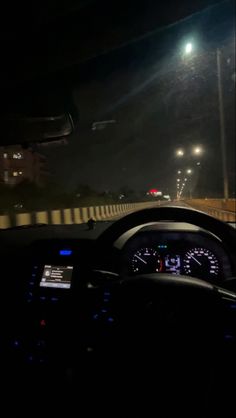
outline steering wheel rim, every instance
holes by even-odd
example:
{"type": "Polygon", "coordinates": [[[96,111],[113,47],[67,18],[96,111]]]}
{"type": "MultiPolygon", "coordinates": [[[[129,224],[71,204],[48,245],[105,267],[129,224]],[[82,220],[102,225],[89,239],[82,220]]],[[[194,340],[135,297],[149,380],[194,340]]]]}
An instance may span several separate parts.
{"type": "Polygon", "coordinates": [[[193,209],[174,206],[162,206],[160,207],[154,207],[134,212],[118,220],[108,228],[98,237],[97,241],[98,247],[111,247],[116,240],[123,234],[134,227],[152,222],[169,221],[189,223],[202,228],[217,236],[224,244],[229,253],[232,254],[232,248],[235,248],[236,242],[236,234],[234,229],[229,225],[201,211],[193,209]]]}

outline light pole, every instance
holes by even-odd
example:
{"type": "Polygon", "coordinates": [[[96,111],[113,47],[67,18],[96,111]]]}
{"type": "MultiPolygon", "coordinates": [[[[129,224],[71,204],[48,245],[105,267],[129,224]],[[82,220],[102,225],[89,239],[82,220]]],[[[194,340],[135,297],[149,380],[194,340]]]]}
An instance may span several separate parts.
{"type": "Polygon", "coordinates": [[[228,177],[227,164],[226,144],[225,131],[225,118],[224,114],[223,97],[222,75],[221,66],[221,52],[219,48],[217,48],[217,70],[218,90],[219,106],[220,128],[221,147],[222,157],[222,162],[223,178],[224,198],[226,201],[229,197],[228,177]]]}
{"type": "MultiPolygon", "coordinates": [[[[189,196],[191,200],[192,198],[192,184],[191,177],[189,179],[189,196]]],[[[187,169],[186,171],[187,175],[191,176],[192,173],[192,169],[187,169]]]]}
{"type": "MultiPolygon", "coordinates": [[[[227,200],[229,197],[229,183],[228,178],[227,159],[226,146],[225,123],[224,107],[223,100],[223,86],[222,81],[221,58],[221,51],[218,47],[216,50],[217,72],[217,76],[218,98],[219,111],[220,127],[220,140],[221,144],[222,162],[223,186],[224,199],[227,200]]],[[[187,42],[184,49],[185,56],[190,55],[194,48],[193,44],[191,42],[187,42]]]]}

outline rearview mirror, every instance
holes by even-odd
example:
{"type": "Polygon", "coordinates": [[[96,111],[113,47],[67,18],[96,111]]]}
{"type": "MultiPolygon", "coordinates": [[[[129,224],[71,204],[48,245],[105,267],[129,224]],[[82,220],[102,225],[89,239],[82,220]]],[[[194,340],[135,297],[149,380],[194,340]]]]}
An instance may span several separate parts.
{"type": "Polygon", "coordinates": [[[54,83],[52,81],[31,84],[15,89],[5,91],[1,96],[0,109],[0,145],[5,146],[18,144],[22,145],[36,143],[42,143],[61,140],[68,137],[73,133],[76,119],[77,119],[77,110],[74,104],[71,92],[69,88],[62,88],[60,83],[54,83]]]}
{"type": "Polygon", "coordinates": [[[68,136],[72,134],[74,130],[74,125],[72,117],[69,112],[55,116],[35,117],[28,117],[10,116],[0,121],[1,125],[0,127],[2,135],[1,145],[11,145],[19,143],[35,143],[47,142],[60,139],[68,136]],[[4,143],[2,143],[3,139],[4,143]]]}

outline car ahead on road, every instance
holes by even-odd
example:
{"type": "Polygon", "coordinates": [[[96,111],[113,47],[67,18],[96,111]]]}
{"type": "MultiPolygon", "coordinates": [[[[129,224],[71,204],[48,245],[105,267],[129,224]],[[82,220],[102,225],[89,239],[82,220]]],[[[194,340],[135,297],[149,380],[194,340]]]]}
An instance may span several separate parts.
{"type": "Polygon", "coordinates": [[[185,199],[190,202],[194,195],[221,197],[224,183],[231,197],[234,180],[226,176],[235,169],[233,125],[235,116],[233,111],[234,89],[232,74],[235,51],[232,46],[233,20],[233,2],[206,2],[208,7],[202,10],[198,2],[182,2],[181,12],[172,5],[157,6],[155,1],[135,7],[129,0],[124,9],[116,2],[115,19],[107,19],[108,2],[70,2],[52,15],[42,6],[25,21],[18,17],[13,32],[8,28],[3,34],[4,43],[8,38],[11,57],[21,53],[18,67],[4,58],[1,113],[0,168],[1,215],[13,220],[12,202],[22,202],[35,220],[46,218],[48,223],[21,225],[28,216],[20,210],[16,215],[16,226],[0,230],[1,284],[1,316],[0,353],[3,405],[5,400],[8,416],[16,409],[17,413],[62,414],[84,416],[95,415],[166,416],[235,416],[235,386],[233,381],[236,371],[236,231],[231,225],[180,203],[185,199]],[[118,196],[125,196],[126,202],[149,202],[147,192],[158,186],[172,202],[134,211],[113,221],[77,225],[67,216],[69,207],[96,210],[101,216],[106,205],[121,204],[118,196]],[[213,156],[216,136],[227,151],[222,167],[221,154],[213,156]],[[220,121],[223,130],[224,106],[227,111],[227,140],[218,135],[220,121]],[[30,50],[17,24],[26,25],[27,39],[31,33],[34,47],[30,50]],[[103,129],[90,129],[101,122],[103,129]],[[222,103],[222,88],[227,92],[222,103]]]}

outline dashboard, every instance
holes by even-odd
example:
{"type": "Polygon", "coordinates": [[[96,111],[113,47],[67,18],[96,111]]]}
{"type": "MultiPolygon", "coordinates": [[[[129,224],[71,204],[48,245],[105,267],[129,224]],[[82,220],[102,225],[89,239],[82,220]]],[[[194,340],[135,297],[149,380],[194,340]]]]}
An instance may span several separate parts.
{"type": "MultiPolygon", "coordinates": [[[[1,253],[2,301],[0,311],[3,319],[0,337],[0,366],[7,365],[7,378],[9,373],[8,364],[14,372],[22,369],[29,382],[48,381],[50,386],[52,381],[68,385],[80,383],[91,398],[91,381],[96,392],[98,387],[108,396],[101,381],[101,376],[106,376],[107,386],[113,390],[114,383],[122,381],[118,376],[125,376],[133,360],[133,366],[140,376],[140,361],[145,370],[153,370],[153,363],[157,366],[155,375],[160,376],[160,362],[164,367],[164,375],[169,380],[170,373],[166,373],[166,363],[172,369],[171,358],[180,365],[182,375],[186,352],[192,353],[206,371],[203,359],[215,366],[220,357],[221,347],[223,364],[227,358],[229,374],[222,381],[228,381],[233,372],[231,365],[235,356],[236,284],[235,280],[236,268],[233,240],[227,242],[202,228],[185,223],[164,221],[146,223],[127,229],[118,229],[117,235],[113,234],[113,241],[103,237],[103,242],[99,241],[100,228],[107,226],[102,224],[94,231],[86,230],[84,226],[47,226],[1,231],[1,253]],[[216,362],[212,360],[212,353],[216,354],[216,362]],[[179,361],[181,352],[184,360],[179,361]]],[[[142,382],[152,381],[149,375],[142,382]]],[[[132,385],[128,380],[127,394],[132,385]]],[[[193,373],[193,381],[199,382],[193,373]]]]}
{"type": "MultiPolygon", "coordinates": [[[[223,287],[226,280],[235,275],[235,266],[222,241],[212,234],[198,227],[182,223],[158,223],[140,225],[121,235],[109,249],[105,247],[99,248],[95,239],[88,239],[77,237],[52,236],[50,228],[46,237],[37,228],[38,237],[26,231],[18,231],[20,238],[14,248],[10,239],[13,234],[9,230],[4,249],[11,251],[12,258],[5,257],[5,261],[2,265],[2,275],[9,278],[4,284],[4,295],[11,295],[6,298],[8,311],[11,302],[12,310],[17,313],[6,327],[2,347],[3,357],[10,354],[18,363],[34,366],[63,363],[66,367],[70,367],[76,362],[78,357],[86,358],[88,348],[98,345],[98,349],[110,350],[110,343],[118,346],[120,339],[118,329],[123,320],[132,313],[130,307],[135,306],[134,295],[129,293],[120,306],[119,298],[121,289],[118,284],[125,278],[134,283],[142,274],[153,273],[167,273],[180,283],[184,276],[195,277],[223,287]],[[31,240],[23,240],[21,236],[30,236],[31,240]]],[[[234,335],[233,326],[226,329],[227,336],[234,335]]],[[[178,295],[174,304],[180,303],[181,293],[176,289],[178,295]]],[[[174,308],[172,302],[167,308],[172,312],[174,308]]],[[[4,304],[2,304],[2,316],[4,313],[4,304]]],[[[233,307],[235,313],[235,303],[233,307]]]]}
{"type": "Polygon", "coordinates": [[[222,242],[215,236],[204,230],[191,225],[184,224],[158,223],[160,224],[144,225],[132,230],[120,237],[109,252],[104,254],[100,253],[93,240],[79,239],[49,239],[37,240],[30,245],[28,250],[30,261],[28,276],[29,297],[35,297],[35,288],[38,295],[58,293],[63,294],[74,288],[86,285],[89,271],[96,270],[107,270],[121,277],[157,273],[166,273],[177,276],[185,275],[202,279],[214,284],[219,285],[234,275],[232,262],[222,242]]]}
{"type": "Polygon", "coordinates": [[[166,273],[176,275],[185,275],[203,279],[216,284],[232,275],[231,263],[222,243],[217,238],[195,228],[185,230],[177,230],[157,229],[155,226],[143,227],[128,240],[123,249],[123,274],[133,276],[142,274],[157,273],[166,273]]]}

